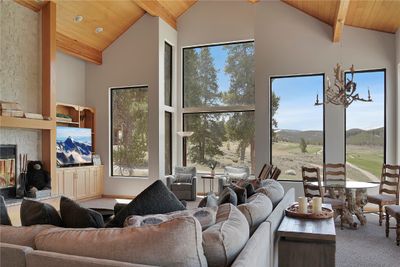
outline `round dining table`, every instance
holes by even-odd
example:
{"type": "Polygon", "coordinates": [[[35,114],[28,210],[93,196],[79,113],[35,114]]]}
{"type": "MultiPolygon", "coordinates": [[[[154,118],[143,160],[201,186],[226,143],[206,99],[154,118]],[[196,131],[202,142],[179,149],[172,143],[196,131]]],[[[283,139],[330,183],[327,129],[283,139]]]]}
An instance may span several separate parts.
{"type": "MultiPolygon", "coordinates": [[[[379,186],[379,183],[364,182],[358,181],[346,181],[346,184],[339,184],[332,182],[326,183],[321,181],[321,186],[328,190],[330,192],[330,198],[339,198],[347,202],[347,204],[343,213],[345,223],[348,223],[351,227],[356,229],[358,226],[354,220],[352,214],[356,215],[361,225],[365,225],[367,221],[363,211],[364,206],[367,204],[367,189],[372,188],[379,186]],[[335,190],[340,192],[338,195],[331,193],[335,190]],[[335,189],[333,190],[329,190],[330,189],[335,189]]],[[[318,186],[318,182],[312,182],[311,184],[318,186]]]]}

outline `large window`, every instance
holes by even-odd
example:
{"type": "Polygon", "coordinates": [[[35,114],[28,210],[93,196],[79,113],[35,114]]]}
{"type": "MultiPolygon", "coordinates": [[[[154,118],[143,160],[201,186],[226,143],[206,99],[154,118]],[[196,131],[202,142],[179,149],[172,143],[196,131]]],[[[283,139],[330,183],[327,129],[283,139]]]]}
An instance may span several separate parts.
{"type": "Polygon", "coordinates": [[[210,172],[209,164],[217,162],[216,172],[222,172],[225,166],[248,166],[254,172],[255,159],[254,136],[255,130],[254,113],[255,93],[254,70],[254,42],[243,42],[209,46],[185,48],[183,49],[183,108],[184,131],[190,131],[194,133],[184,141],[184,163],[191,166],[196,166],[199,172],[210,172]]]}
{"type": "Polygon", "coordinates": [[[324,74],[318,74],[316,75],[307,75],[295,76],[275,77],[270,80],[271,96],[270,100],[271,130],[271,163],[281,169],[282,172],[279,179],[284,180],[302,180],[301,170],[301,166],[318,167],[322,168],[324,160],[324,106],[314,106],[317,94],[321,103],[324,98],[324,74]]]}
{"type": "Polygon", "coordinates": [[[173,69],[172,64],[173,54],[172,56],[173,51],[172,46],[165,42],[164,53],[164,95],[165,99],[164,101],[165,105],[170,106],[172,106],[172,71],[173,69]]]}
{"type": "Polygon", "coordinates": [[[130,87],[126,88],[115,88],[111,89],[110,94],[111,134],[111,176],[138,177],[144,177],[148,176],[148,138],[147,134],[148,126],[148,92],[147,87],[130,87]]]}
{"type": "Polygon", "coordinates": [[[168,175],[172,174],[172,113],[168,112],[165,112],[165,174],[168,175]]]}
{"type": "MultiPolygon", "coordinates": [[[[354,101],[346,110],[346,152],[347,176],[349,180],[379,182],[382,166],[385,161],[385,70],[374,70],[372,71],[362,71],[354,73],[354,80],[357,84],[357,93],[362,97],[367,98],[369,89],[373,102],[366,102],[354,101]]],[[[350,78],[351,73],[346,73],[346,78],[350,78]]]]}

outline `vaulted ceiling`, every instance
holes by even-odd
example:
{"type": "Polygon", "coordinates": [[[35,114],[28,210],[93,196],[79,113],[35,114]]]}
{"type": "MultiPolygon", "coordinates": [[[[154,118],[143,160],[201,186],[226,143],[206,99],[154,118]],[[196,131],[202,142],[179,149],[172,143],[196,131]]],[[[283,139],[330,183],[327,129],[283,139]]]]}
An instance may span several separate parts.
{"type": "MultiPolygon", "coordinates": [[[[57,3],[57,47],[63,51],[98,64],[102,63],[102,51],[110,45],[132,25],[146,13],[154,16],[158,16],[170,25],[176,29],[176,19],[198,1],[196,0],[79,0],[51,0],[57,3]]],[[[332,38],[334,42],[340,41],[343,25],[347,25],[391,33],[395,33],[400,26],[400,0],[282,0],[283,2],[308,14],[332,26],[332,38]]],[[[17,2],[35,11],[40,11],[42,5],[46,0],[14,0],[17,2]]],[[[242,0],[256,5],[260,0],[242,0]]]]}

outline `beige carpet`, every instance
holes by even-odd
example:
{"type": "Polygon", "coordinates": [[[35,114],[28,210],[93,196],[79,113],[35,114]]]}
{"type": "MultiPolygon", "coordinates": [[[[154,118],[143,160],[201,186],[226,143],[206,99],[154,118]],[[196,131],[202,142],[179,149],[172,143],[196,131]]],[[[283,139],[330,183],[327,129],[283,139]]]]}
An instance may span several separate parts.
{"type": "MultiPolygon", "coordinates": [[[[341,230],[340,227],[336,227],[337,238],[336,253],[336,267],[396,267],[400,266],[400,247],[396,246],[396,235],[395,230],[390,230],[389,238],[385,238],[385,229],[384,225],[380,227],[378,224],[378,216],[374,214],[366,214],[368,222],[366,226],[360,226],[358,230],[347,229],[341,230]]],[[[108,208],[112,209],[117,202],[129,203],[130,200],[124,199],[118,199],[103,198],[82,202],[81,205],[85,207],[96,208],[108,208]]],[[[187,201],[187,208],[189,209],[196,208],[202,197],[198,197],[196,201],[187,201]]],[[[391,221],[392,226],[396,225],[393,219],[391,221]]]]}

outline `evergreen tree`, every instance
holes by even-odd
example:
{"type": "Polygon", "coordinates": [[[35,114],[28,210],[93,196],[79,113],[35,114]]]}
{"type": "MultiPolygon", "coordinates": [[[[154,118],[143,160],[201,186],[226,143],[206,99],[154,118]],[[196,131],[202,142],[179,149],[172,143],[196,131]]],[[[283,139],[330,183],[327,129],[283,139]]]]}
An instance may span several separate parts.
{"type": "Polygon", "coordinates": [[[307,151],[307,144],[304,138],[301,138],[300,142],[300,146],[299,144],[302,153],[306,153],[307,151]]]}

